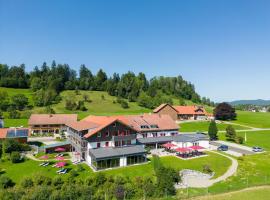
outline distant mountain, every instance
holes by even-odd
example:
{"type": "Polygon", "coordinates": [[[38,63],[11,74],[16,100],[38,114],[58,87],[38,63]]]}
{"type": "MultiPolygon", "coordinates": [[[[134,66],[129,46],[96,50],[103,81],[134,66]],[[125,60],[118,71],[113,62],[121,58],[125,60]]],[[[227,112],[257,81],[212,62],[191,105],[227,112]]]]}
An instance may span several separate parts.
{"type": "Polygon", "coordinates": [[[252,105],[263,106],[270,105],[270,100],[266,100],[259,99],[255,100],[238,100],[230,102],[228,102],[232,105],[252,105]]]}

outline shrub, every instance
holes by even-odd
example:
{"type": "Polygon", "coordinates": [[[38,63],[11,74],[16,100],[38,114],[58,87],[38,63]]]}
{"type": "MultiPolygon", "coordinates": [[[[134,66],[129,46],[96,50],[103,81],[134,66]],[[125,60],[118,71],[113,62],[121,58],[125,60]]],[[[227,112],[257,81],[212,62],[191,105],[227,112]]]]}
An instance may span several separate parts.
{"type": "Polygon", "coordinates": [[[121,107],[125,109],[129,108],[129,107],[128,103],[124,100],[122,100],[121,103],[121,107]]]}
{"type": "Polygon", "coordinates": [[[236,143],[241,144],[245,143],[244,142],[244,138],[241,136],[237,136],[236,141],[236,143]]]}
{"type": "Polygon", "coordinates": [[[21,186],[24,188],[29,188],[34,186],[34,182],[33,181],[30,177],[28,177],[24,178],[21,182],[21,186]]]}
{"type": "Polygon", "coordinates": [[[35,185],[51,185],[52,181],[51,178],[41,175],[36,175],[35,178],[34,183],[35,181],[35,185]]]}
{"type": "Polygon", "coordinates": [[[208,173],[209,174],[213,172],[210,166],[208,165],[203,165],[203,171],[204,173],[208,173]]]}
{"type": "Polygon", "coordinates": [[[19,152],[13,152],[12,151],[11,156],[10,158],[12,163],[17,163],[21,162],[21,156],[19,152]]]}
{"type": "Polygon", "coordinates": [[[11,187],[15,186],[14,185],[14,182],[8,177],[4,175],[0,176],[0,188],[5,189],[11,187]]]}
{"type": "Polygon", "coordinates": [[[52,182],[53,186],[57,187],[55,188],[60,188],[64,183],[63,179],[60,177],[58,176],[54,178],[52,182]]]}
{"type": "Polygon", "coordinates": [[[84,171],[84,169],[82,165],[80,164],[78,164],[77,167],[77,171],[80,172],[84,171]]]}

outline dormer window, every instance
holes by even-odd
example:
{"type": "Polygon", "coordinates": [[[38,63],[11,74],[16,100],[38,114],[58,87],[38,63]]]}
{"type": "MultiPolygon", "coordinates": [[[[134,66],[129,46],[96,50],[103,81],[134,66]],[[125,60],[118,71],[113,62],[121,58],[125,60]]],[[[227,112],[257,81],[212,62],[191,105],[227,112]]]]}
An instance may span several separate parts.
{"type": "Polygon", "coordinates": [[[97,137],[101,137],[101,133],[100,131],[97,135],[97,137]]]}
{"type": "Polygon", "coordinates": [[[147,125],[141,125],[141,129],[149,129],[149,126],[147,125]]]}
{"type": "Polygon", "coordinates": [[[149,126],[152,128],[158,128],[158,125],[154,124],[154,125],[149,126]]]}

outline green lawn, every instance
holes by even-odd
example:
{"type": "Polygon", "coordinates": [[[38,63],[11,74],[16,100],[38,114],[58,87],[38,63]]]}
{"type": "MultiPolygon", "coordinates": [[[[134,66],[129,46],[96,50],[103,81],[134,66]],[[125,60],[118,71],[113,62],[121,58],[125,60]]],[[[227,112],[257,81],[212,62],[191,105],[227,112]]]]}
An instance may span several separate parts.
{"type": "Polygon", "coordinates": [[[254,112],[241,111],[237,111],[237,120],[233,121],[234,122],[240,124],[241,124],[258,128],[270,128],[270,112],[266,113],[262,113],[258,112],[254,113],[254,112]]]}
{"type": "MultiPolygon", "coordinates": [[[[185,122],[180,124],[180,131],[183,132],[197,132],[195,131],[202,132],[206,132],[208,131],[209,123],[211,122],[205,121],[198,121],[196,122],[185,122]]],[[[221,124],[217,124],[218,130],[221,131],[225,131],[228,125],[229,124],[222,123],[221,124]]],[[[249,129],[249,128],[237,125],[233,125],[233,127],[237,130],[249,129]]]]}
{"type": "Polygon", "coordinates": [[[61,93],[62,101],[58,104],[52,106],[56,113],[74,113],[74,111],[67,111],[65,108],[65,99],[69,96],[73,96],[77,101],[79,100],[83,100],[83,94],[87,94],[92,102],[88,103],[85,103],[85,105],[88,110],[84,112],[80,111],[76,111],[75,113],[78,113],[80,119],[85,117],[91,114],[94,115],[110,115],[131,114],[138,114],[147,113],[151,112],[151,110],[141,107],[135,102],[129,102],[129,108],[127,109],[122,108],[120,104],[116,103],[116,97],[110,96],[107,92],[87,91],[80,91],[80,95],[75,95],[75,91],[65,91],[61,93]],[[102,99],[102,94],[106,98],[102,99]]]}
{"type": "Polygon", "coordinates": [[[33,97],[32,99],[33,92],[29,89],[20,89],[10,88],[0,87],[0,91],[6,91],[8,93],[9,97],[11,97],[17,94],[23,94],[27,97],[28,97],[30,105],[31,104],[33,104],[33,97]]]}
{"type": "MultiPolygon", "coordinates": [[[[258,146],[262,147],[267,150],[270,150],[270,131],[254,131],[250,132],[237,132],[237,135],[244,137],[245,137],[245,133],[247,137],[247,141],[244,144],[244,145],[252,147],[253,146],[258,146]]],[[[226,139],[224,133],[219,133],[219,139],[224,140],[226,139]]]]}
{"type": "Polygon", "coordinates": [[[244,190],[239,191],[231,193],[224,194],[220,195],[208,196],[200,198],[196,198],[196,200],[241,200],[239,199],[252,200],[256,199],[261,200],[268,200],[270,195],[270,187],[264,186],[266,187],[259,187],[251,188],[244,190]]]}
{"type": "Polygon", "coordinates": [[[7,127],[18,127],[22,126],[24,127],[28,127],[28,119],[4,119],[4,126],[7,127]]]}
{"type": "MultiPolygon", "coordinates": [[[[202,171],[203,165],[210,165],[211,169],[215,172],[215,177],[217,177],[225,173],[231,163],[232,162],[228,159],[219,155],[209,152],[209,156],[190,160],[183,160],[172,156],[162,157],[161,158],[161,162],[165,165],[163,166],[172,167],[180,171],[182,169],[192,169],[200,171],[202,171]]],[[[141,176],[148,176],[153,174],[153,168],[151,163],[147,163],[149,164],[137,165],[139,166],[133,166],[106,171],[107,174],[114,175],[120,175],[132,177],[141,176]]]]}
{"type": "Polygon", "coordinates": [[[209,194],[214,194],[223,193],[240,190],[248,187],[264,185],[270,185],[270,172],[269,168],[270,164],[270,153],[265,153],[261,154],[246,156],[242,158],[238,159],[239,166],[236,175],[229,178],[225,181],[219,182],[212,186],[207,189],[202,189],[190,188],[188,191],[184,190],[179,190],[177,194],[179,198],[186,197],[188,193],[188,197],[197,196],[201,196],[209,194]]]}
{"type": "MultiPolygon", "coordinates": [[[[197,170],[202,171],[203,165],[208,164],[215,173],[216,177],[221,175],[226,172],[231,163],[232,162],[228,159],[219,155],[209,152],[209,156],[191,160],[182,160],[178,158],[174,157],[161,157],[161,161],[165,166],[169,166],[174,168],[178,170],[185,169],[193,169],[197,170]]],[[[55,177],[57,169],[50,166],[44,167],[40,167],[39,164],[41,162],[30,160],[26,160],[25,162],[16,164],[12,164],[8,161],[0,163],[0,168],[5,170],[5,174],[9,177],[16,182],[20,182],[21,179],[28,176],[34,176],[37,174],[45,175],[49,177],[55,177]]],[[[145,164],[127,167],[110,170],[102,172],[108,175],[114,175],[127,176],[131,178],[142,176],[153,176],[154,173],[152,163],[150,162],[145,164]]],[[[94,173],[87,165],[83,165],[85,170],[79,173],[79,178],[83,179],[88,177],[94,173]]],[[[70,164],[66,168],[73,169],[78,167],[70,164]]],[[[67,175],[63,175],[63,177],[67,177],[67,175]]]]}

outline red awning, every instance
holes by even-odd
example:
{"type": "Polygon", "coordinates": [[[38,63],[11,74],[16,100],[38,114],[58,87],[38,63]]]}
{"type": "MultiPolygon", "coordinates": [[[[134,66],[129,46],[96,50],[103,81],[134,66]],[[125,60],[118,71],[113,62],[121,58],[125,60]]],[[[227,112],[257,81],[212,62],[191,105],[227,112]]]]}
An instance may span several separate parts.
{"type": "Polygon", "coordinates": [[[188,148],[195,150],[201,150],[206,148],[199,146],[192,146],[188,148]]]}
{"type": "Polygon", "coordinates": [[[162,146],[166,148],[171,148],[177,146],[171,143],[167,143],[162,145],[162,146]]]}
{"type": "Polygon", "coordinates": [[[192,150],[188,148],[178,148],[174,150],[177,152],[182,153],[190,152],[192,150]]]}

